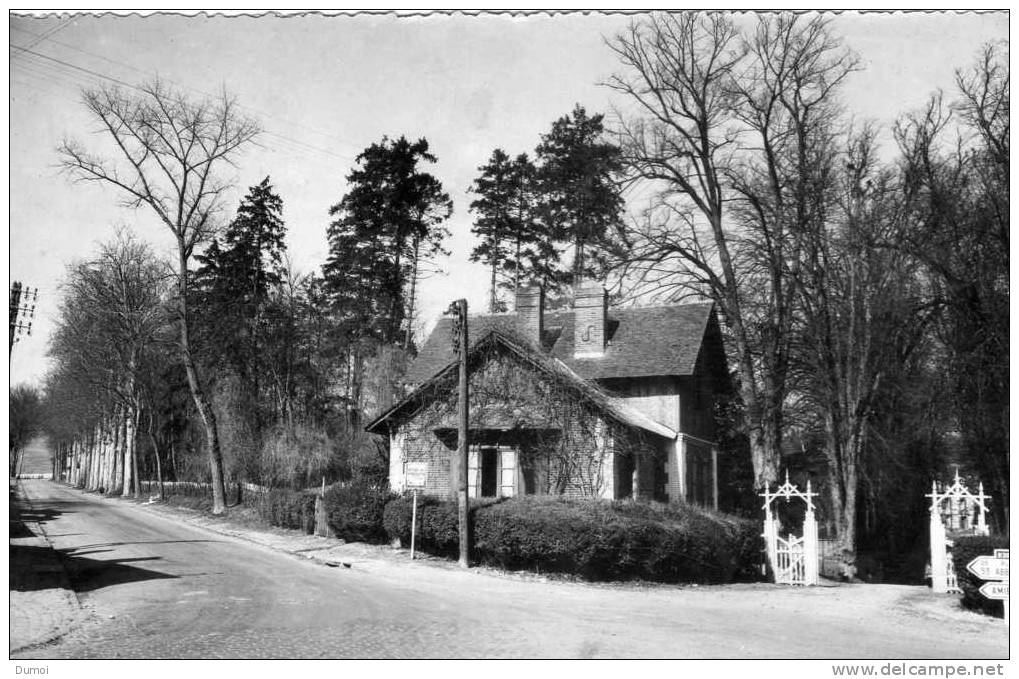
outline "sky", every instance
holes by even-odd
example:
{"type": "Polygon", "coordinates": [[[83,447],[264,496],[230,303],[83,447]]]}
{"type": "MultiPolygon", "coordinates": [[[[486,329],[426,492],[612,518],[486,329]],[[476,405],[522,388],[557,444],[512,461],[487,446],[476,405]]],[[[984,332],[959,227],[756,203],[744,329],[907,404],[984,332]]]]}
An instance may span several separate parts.
{"type": "MultiPolygon", "coordinates": [[[[326,258],[328,207],[340,201],[357,153],[383,137],[426,138],[439,162],[423,168],[437,176],[454,201],[449,258],[440,263],[445,272],[421,282],[421,325],[427,331],[453,298],[466,297],[472,311],[487,304],[486,275],[480,266],[467,261],[473,242],[467,190],[494,148],[531,153],[552,122],[580,103],[591,113],[628,109],[628,103],[600,83],[621,69],[606,42],[637,16],[574,13],[565,15],[295,16],[234,17],[43,15],[10,15],[9,279],[40,290],[32,334],[15,344],[10,363],[10,383],[40,383],[48,366],[45,349],[58,310],[61,281],[70,262],[86,258],[124,226],[168,256],[172,251],[169,235],[148,211],[123,208],[113,188],[73,182],[58,170],[57,146],[66,138],[94,146],[102,143],[80,100],[81,88],[119,81],[133,85],[157,77],[197,98],[226,89],[264,130],[256,146],[249,147],[225,176],[237,186],[225,203],[228,218],[246,189],[268,176],[283,201],[289,255],[298,272],[317,272],[326,258]]],[[[983,43],[1009,38],[1007,13],[831,14],[833,32],[860,56],[864,69],[848,80],[843,97],[854,118],[875,120],[887,133],[898,114],[920,107],[937,88],[951,89],[956,68],[968,66],[983,43]]],[[[627,197],[641,199],[639,187],[627,197]]]]}

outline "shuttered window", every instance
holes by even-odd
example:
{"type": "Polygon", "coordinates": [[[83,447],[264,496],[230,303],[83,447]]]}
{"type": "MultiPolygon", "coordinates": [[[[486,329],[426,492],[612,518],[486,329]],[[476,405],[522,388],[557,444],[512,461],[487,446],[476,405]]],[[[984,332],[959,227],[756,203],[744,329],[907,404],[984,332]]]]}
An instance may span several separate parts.
{"type": "Polygon", "coordinates": [[[516,495],[517,463],[517,454],[515,450],[509,449],[503,449],[500,456],[501,460],[500,481],[500,497],[512,497],[516,495]]]}
{"type": "Polygon", "coordinates": [[[468,453],[468,497],[473,498],[478,497],[478,488],[480,475],[479,454],[477,449],[471,449],[468,453]]]}

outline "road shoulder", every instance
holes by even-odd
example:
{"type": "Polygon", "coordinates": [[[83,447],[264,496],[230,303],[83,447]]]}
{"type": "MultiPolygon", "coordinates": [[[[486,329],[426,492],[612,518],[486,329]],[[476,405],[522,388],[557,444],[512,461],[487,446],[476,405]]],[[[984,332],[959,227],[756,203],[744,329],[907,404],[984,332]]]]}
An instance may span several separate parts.
{"type": "Polygon", "coordinates": [[[10,559],[9,566],[9,607],[10,619],[9,638],[11,654],[54,641],[76,628],[84,619],[84,613],[72,588],[62,560],[46,534],[40,514],[20,488],[11,488],[9,530],[10,559]]]}

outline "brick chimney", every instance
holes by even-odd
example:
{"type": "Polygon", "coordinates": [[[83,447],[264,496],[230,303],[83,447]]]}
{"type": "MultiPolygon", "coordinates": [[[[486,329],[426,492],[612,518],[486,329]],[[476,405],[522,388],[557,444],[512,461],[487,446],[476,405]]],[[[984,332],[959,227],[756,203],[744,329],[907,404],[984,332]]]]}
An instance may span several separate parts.
{"type": "Polygon", "coordinates": [[[574,342],[574,354],[575,358],[599,357],[604,355],[606,328],[606,317],[608,298],[606,291],[602,285],[595,283],[586,283],[575,289],[574,313],[575,319],[574,342]]]}
{"type": "Polygon", "coordinates": [[[526,339],[540,346],[543,327],[544,299],[544,292],[541,286],[537,285],[519,287],[515,301],[515,309],[517,316],[517,324],[518,332],[526,339]]]}

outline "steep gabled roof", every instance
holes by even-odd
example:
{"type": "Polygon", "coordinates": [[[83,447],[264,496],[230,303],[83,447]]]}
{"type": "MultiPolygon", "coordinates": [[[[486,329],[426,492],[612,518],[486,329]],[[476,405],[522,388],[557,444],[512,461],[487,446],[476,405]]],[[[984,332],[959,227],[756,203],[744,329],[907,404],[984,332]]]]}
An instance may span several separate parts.
{"type": "MultiPolygon", "coordinates": [[[[545,330],[542,343],[551,356],[561,361],[583,380],[659,376],[680,376],[693,374],[712,309],[711,302],[670,306],[609,309],[607,316],[607,343],[604,355],[597,358],[574,359],[574,311],[546,312],[544,319],[545,330]]],[[[419,384],[428,380],[453,360],[450,344],[450,318],[443,317],[438,323],[422,347],[405,378],[410,384],[419,384]]],[[[516,314],[498,314],[468,317],[471,338],[483,338],[489,331],[498,330],[511,335],[515,334],[516,314]]]]}
{"type": "MultiPolygon", "coordinates": [[[[595,384],[581,377],[562,361],[513,335],[512,330],[490,329],[473,343],[467,358],[473,371],[476,362],[493,345],[497,345],[516,358],[536,368],[573,392],[576,397],[621,424],[642,429],[668,439],[676,439],[677,433],[626,404],[623,399],[613,397],[595,384]]],[[[458,369],[456,363],[451,360],[406,397],[365,427],[367,431],[380,434],[386,433],[386,423],[406,421],[434,399],[454,388],[458,369]]]]}

